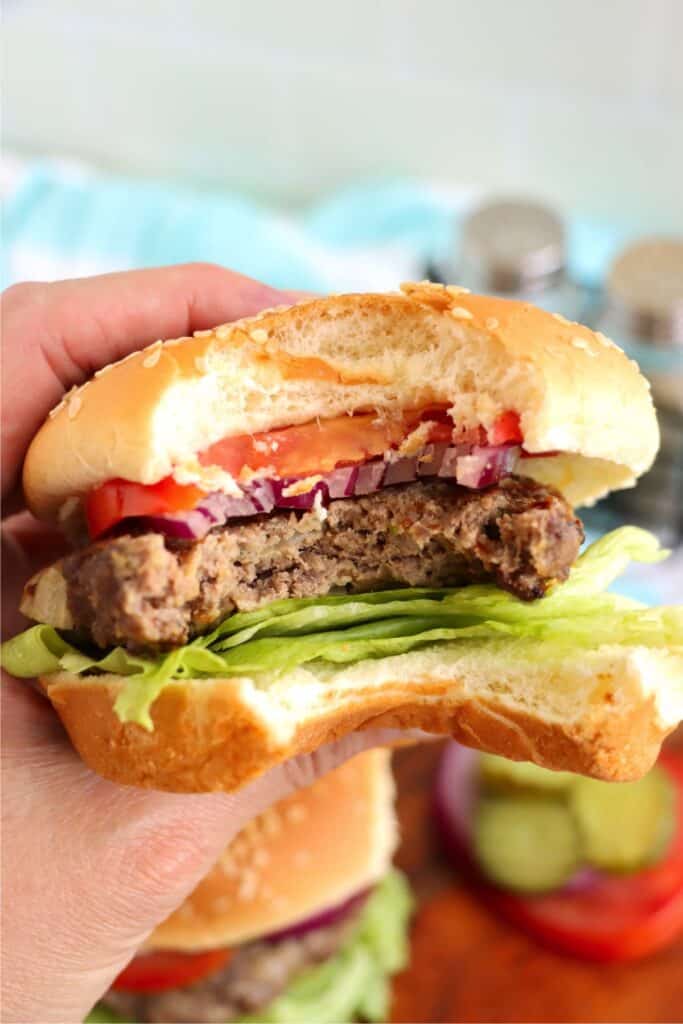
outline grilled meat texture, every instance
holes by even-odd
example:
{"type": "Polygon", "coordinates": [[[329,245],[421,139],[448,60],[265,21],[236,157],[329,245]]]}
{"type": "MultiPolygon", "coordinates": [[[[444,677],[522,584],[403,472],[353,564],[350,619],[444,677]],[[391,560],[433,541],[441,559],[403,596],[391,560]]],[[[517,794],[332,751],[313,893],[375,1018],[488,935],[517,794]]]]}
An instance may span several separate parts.
{"type": "Polygon", "coordinates": [[[105,997],[104,1002],[127,1021],[148,1022],[204,1022],[220,1024],[266,1007],[304,970],[332,956],[341,946],[357,920],[357,913],[343,920],[275,943],[256,941],[240,947],[223,970],[191,986],[145,995],[121,991],[110,991],[105,997]]]}
{"type": "Polygon", "coordinates": [[[113,537],[71,554],[58,564],[67,584],[67,602],[76,627],[102,647],[120,644],[137,651],[179,646],[237,610],[249,610],[280,598],[320,596],[332,592],[361,592],[399,586],[438,587],[490,581],[526,600],[542,597],[551,582],[564,580],[577,556],[584,535],[581,524],[561,494],[530,479],[513,476],[486,490],[470,490],[445,481],[413,483],[331,503],[325,517],[318,512],[279,512],[247,522],[225,525],[196,542],[179,542],[151,532],[113,537]]]}

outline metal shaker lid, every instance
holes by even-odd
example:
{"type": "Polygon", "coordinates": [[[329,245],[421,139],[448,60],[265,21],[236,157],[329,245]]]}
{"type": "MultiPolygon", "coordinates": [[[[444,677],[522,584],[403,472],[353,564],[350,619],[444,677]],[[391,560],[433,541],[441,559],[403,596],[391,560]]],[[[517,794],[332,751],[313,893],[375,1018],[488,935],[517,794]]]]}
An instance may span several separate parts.
{"type": "Polygon", "coordinates": [[[612,314],[624,331],[644,341],[648,341],[664,347],[683,345],[683,239],[663,238],[651,238],[634,243],[622,251],[610,267],[607,283],[607,295],[612,314]]]}
{"type": "Polygon", "coordinates": [[[475,290],[484,292],[511,293],[529,290],[540,290],[556,281],[565,269],[565,236],[562,222],[551,209],[539,203],[518,199],[502,199],[486,203],[474,211],[464,222],[461,245],[459,279],[475,290]]]}

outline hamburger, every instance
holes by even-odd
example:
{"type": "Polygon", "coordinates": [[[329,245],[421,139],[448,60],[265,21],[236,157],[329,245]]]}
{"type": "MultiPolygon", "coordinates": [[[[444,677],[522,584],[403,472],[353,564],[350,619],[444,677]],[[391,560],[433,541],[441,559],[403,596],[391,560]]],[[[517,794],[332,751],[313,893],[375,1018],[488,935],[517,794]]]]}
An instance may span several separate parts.
{"type": "Polygon", "coordinates": [[[411,903],[407,882],[390,864],[397,838],[392,783],[388,752],[377,750],[360,755],[307,788],[284,800],[249,824],[185,903],[160,925],[90,1016],[89,1021],[225,1022],[245,1019],[271,1022],[312,1021],[316,1023],[387,1019],[391,975],[404,966],[407,958],[407,926],[411,903]]]}
{"type": "Polygon", "coordinates": [[[82,757],[93,769],[121,783],[179,791],[233,790],[283,759],[369,725],[415,726],[493,753],[612,780],[635,778],[652,766],[662,741],[683,716],[683,608],[646,608],[606,589],[630,561],[656,561],[664,556],[652,535],[628,526],[605,536],[580,555],[584,529],[573,509],[633,483],[651,465],[659,443],[657,423],[646,379],[617,346],[599,333],[523,303],[469,294],[461,288],[424,283],[404,285],[397,294],[342,295],[310,300],[146,348],[103,370],[66,396],[33,439],[22,478],[28,505],[38,517],[61,525],[76,544],[72,553],[28,581],[21,610],[37,624],[4,645],[4,666],[16,675],[38,677],[82,757]]]}

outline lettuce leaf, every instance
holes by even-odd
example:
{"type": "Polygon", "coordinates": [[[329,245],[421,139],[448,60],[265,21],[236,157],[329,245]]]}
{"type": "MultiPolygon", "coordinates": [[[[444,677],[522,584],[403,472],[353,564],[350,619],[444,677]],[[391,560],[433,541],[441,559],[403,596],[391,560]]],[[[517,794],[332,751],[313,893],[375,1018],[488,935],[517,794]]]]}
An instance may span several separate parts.
{"type": "MultiPolygon", "coordinates": [[[[321,964],[302,973],[271,1004],[254,1014],[240,1018],[238,1024],[311,1024],[336,1024],[357,1019],[380,1021],[387,1019],[390,999],[390,976],[403,968],[408,960],[407,926],[413,903],[407,882],[398,871],[392,869],[375,889],[365,906],[359,923],[340,951],[321,964]]],[[[86,1019],[86,1024],[116,1024],[121,1018],[99,1003],[86,1019]]]]}
{"type": "Polygon", "coordinates": [[[683,607],[648,608],[631,599],[605,592],[630,561],[655,562],[667,556],[652,535],[635,527],[623,527],[596,541],[581,555],[566,582],[555,586],[544,598],[528,604],[492,584],[470,585],[455,589],[411,589],[277,601],[253,611],[233,614],[208,634],[153,660],[135,656],[118,647],[101,656],[89,656],[71,645],[51,626],[36,625],[2,645],[2,665],[15,676],[31,676],[65,670],[74,673],[110,672],[131,678],[117,696],[115,709],[121,721],[134,721],[151,730],[150,707],[171,679],[267,675],[272,678],[313,661],[340,664],[398,655],[433,644],[478,641],[533,639],[536,658],[547,658],[571,649],[591,649],[607,643],[661,648],[683,643],[683,607]]]}

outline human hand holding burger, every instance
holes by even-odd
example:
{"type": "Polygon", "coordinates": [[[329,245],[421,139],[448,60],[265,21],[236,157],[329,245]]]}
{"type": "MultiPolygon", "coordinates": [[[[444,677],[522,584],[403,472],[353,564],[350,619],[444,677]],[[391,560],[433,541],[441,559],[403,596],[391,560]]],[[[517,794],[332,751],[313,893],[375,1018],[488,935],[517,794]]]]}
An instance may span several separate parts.
{"type": "MultiPolygon", "coordinates": [[[[4,873],[3,1020],[80,1021],[150,933],[189,894],[237,832],[266,807],[364,748],[391,740],[389,731],[358,734],[277,767],[235,794],[180,795],[120,787],[90,772],[74,751],[48,701],[29,686],[3,673],[3,867],[4,873]]],[[[73,385],[79,385],[95,371],[162,336],[185,334],[292,300],[291,296],[214,266],[191,265],[50,284],[21,284],[3,295],[2,491],[6,518],[3,523],[3,636],[10,636],[22,626],[16,610],[25,579],[64,551],[63,536],[23,512],[18,479],[28,444],[47,415],[73,385]]]]}

